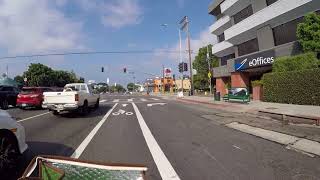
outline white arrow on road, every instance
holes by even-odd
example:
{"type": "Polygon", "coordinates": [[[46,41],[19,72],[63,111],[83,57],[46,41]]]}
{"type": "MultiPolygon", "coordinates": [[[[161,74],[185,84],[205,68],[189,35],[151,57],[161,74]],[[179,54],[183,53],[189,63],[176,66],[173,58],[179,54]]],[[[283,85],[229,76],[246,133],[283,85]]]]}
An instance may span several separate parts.
{"type": "Polygon", "coordinates": [[[151,107],[155,105],[161,105],[162,106],[166,104],[167,103],[150,103],[152,104],[147,104],[148,107],[151,107]]]}
{"type": "Polygon", "coordinates": [[[122,104],[123,107],[125,107],[129,104],[122,104]]]}

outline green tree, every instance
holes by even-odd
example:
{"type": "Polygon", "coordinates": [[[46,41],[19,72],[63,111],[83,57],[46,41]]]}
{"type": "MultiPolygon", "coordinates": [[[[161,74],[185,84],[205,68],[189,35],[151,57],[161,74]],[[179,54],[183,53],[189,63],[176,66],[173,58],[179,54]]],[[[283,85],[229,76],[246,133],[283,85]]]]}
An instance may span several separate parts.
{"type": "Polygon", "coordinates": [[[82,82],[85,80],[83,78],[79,80],[74,72],[63,71],[59,70],[56,71],[45,65],[39,63],[37,64],[30,64],[27,71],[23,73],[23,77],[25,77],[29,80],[27,82],[28,86],[55,86],[62,87],[66,85],[64,84],[82,82]]]}
{"type": "Polygon", "coordinates": [[[18,75],[13,79],[16,81],[16,82],[22,85],[24,84],[24,78],[22,76],[18,75]]]}
{"type": "Polygon", "coordinates": [[[298,40],[302,46],[304,51],[307,52],[311,51],[320,53],[320,16],[313,12],[308,14],[304,17],[304,21],[302,23],[298,24],[297,31],[297,36],[298,40]]]}
{"type": "MultiPolygon", "coordinates": [[[[208,78],[208,74],[209,70],[207,58],[207,46],[203,46],[205,47],[200,48],[198,53],[193,62],[193,68],[197,70],[197,74],[192,78],[194,78],[193,80],[195,89],[209,89],[209,83],[211,79],[208,78]]],[[[212,54],[211,48],[212,50],[212,44],[208,45],[209,55],[209,61],[211,68],[220,66],[219,65],[218,58],[212,54]]]]}
{"type": "Polygon", "coordinates": [[[133,91],[139,88],[139,86],[138,86],[131,82],[132,83],[128,83],[127,86],[127,90],[129,91],[133,91]]]}
{"type": "Polygon", "coordinates": [[[111,92],[125,92],[125,88],[121,85],[117,84],[115,87],[114,85],[110,87],[111,92]]]}

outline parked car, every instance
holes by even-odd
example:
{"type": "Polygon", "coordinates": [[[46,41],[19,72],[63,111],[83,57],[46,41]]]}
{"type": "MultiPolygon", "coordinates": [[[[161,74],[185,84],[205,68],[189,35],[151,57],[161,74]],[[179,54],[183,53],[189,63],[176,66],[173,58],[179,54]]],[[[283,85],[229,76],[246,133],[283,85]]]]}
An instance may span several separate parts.
{"type": "Polygon", "coordinates": [[[44,95],[43,108],[47,108],[51,111],[53,111],[53,114],[56,115],[63,111],[79,111],[83,114],[86,114],[88,112],[88,108],[91,107],[97,108],[99,107],[99,103],[100,95],[98,94],[94,94],[91,86],[86,85],[88,84],[82,83],[74,83],[72,84],[67,84],[64,88],[63,92],[45,92],[44,95]]]}
{"type": "Polygon", "coordinates": [[[0,162],[0,174],[3,175],[4,173],[8,173],[7,170],[16,166],[17,164],[18,157],[28,148],[28,146],[25,141],[25,131],[23,126],[19,124],[16,120],[12,119],[10,115],[5,111],[4,110],[0,110],[0,162]]]}
{"type": "Polygon", "coordinates": [[[19,94],[19,89],[15,87],[11,86],[1,85],[0,88],[0,108],[6,110],[4,109],[8,109],[9,105],[16,106],[17,95],[19,94]]]}
{"type": "Polygon", "coordinates": [[[20,93],[17,97],[17,106],[23,109],[27,107],[31,107],[42,108],[43,98],[43,93],[46,92],[50,92],[54,91],[50,88],[46,87],[24,87],[20,93]]]}

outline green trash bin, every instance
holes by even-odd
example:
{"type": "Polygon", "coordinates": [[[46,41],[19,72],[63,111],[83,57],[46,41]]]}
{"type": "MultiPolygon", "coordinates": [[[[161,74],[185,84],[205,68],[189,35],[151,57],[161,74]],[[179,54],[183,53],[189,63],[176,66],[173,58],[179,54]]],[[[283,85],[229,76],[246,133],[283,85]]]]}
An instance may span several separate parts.
{"type": "Polygon", "coordinates": [[[214,96],[214,100],[216,101],[220,101],[221,97],[220,92],[217,91],[214,96]]]}

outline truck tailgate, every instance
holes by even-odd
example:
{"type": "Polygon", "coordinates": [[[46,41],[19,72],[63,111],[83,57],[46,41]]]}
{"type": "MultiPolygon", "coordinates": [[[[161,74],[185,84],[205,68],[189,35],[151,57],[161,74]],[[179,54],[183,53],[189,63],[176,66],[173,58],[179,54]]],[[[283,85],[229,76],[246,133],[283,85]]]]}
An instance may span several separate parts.
{"type": "Polygon", "coordinates": [[[77,92],[48,92],[44,93],[44,103],[51,104],[67,104],[76,103],[75,100],[75,94],[77,94],[77,92]]]}

